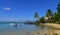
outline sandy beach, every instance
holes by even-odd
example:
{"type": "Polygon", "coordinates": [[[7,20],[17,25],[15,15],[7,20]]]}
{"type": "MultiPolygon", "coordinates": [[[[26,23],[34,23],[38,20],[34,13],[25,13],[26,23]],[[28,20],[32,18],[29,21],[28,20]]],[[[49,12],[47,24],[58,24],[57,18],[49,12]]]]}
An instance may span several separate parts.
{"type": "Polygon", "coordinates": [[[51,35],[55,34],[60,35],[60,24],[58,24],[49,23],[45,24],[42,24],[48,27],[53,27],[58,29],[47,30],[46,33],[49,35],[50,32],[50,35],[51,35]]]}
{"type": "Polygon", "coordinates": [[[50,23],[47,23],[45,24],[42,25],[53,27],[56,28],[60,28],[60,24],[50,23]]]}

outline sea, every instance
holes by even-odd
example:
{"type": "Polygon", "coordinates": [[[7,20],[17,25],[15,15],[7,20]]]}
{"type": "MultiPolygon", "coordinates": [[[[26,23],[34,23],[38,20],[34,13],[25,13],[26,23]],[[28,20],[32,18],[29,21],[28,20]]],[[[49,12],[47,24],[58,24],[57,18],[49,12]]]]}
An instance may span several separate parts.
{"type": "Polygon", "coordinates": [[[42,26],[42,25],[32,25],[32,24],[30,25],[29,24],[24,24],[24,22],[0,22],[0,35],[45,35],[48,34],[48,32],[50,32],[50,34],[49,35],[52,33],[54,33],[54,31],[59,29],[55,29],[56,28],[48,27],[48,26],[42,26]],[[17,24],[17,27],[13,26],[10,25],[10,23],[12,23],[12,24],[17,24]],[[53,31],[53,32],[52,32],[53,31]]]}

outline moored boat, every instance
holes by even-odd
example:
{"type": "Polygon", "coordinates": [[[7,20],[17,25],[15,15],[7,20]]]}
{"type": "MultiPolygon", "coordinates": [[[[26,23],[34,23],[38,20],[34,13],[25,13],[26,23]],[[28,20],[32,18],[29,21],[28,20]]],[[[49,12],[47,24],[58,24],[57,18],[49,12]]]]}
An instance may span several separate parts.
{"type": "Polygon", "coordinates": [[[10,23],[10,27],[11,26],[17,27],[17,24],[13,23],[10,23]]]}

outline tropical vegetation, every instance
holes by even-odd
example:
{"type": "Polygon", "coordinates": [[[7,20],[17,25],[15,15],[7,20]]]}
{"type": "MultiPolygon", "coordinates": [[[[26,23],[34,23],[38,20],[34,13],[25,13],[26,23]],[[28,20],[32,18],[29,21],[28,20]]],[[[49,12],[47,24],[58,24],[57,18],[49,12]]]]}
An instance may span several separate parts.
{"type": "Polygon", "coordinates": [[[34,16],[34,18],[37,18],[38,20],[38,21],[36,20],[37,25],[38,24],[43,23],[48,23],[46,22],[50,23],[48,22],[52,23],[50,22],[54,23],[52,22],[56,23],[60,23],[60,2],[57,7],[57,12],[52,13],[52,10],[50,9],[48,9],[46,15],[40,18],[39,17],[38,13],[36,12],[34,16]],[[38,19],[38,18],[39,18],[40,19],[38,19]]]}

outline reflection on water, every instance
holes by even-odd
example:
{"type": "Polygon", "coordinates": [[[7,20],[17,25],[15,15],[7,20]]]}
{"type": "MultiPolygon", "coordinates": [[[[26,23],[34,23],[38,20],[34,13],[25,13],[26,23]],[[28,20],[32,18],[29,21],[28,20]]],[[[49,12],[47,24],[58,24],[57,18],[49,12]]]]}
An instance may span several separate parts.
{"type": "Polygon", "coordinates": [[[23,23],[17,23],[17,27],[10,26],[9,23],[3,23],[5,24],[1,23],[0,24],[0,34],[3,35],[58,35],[56,34],[60,35],[60,29],[55,28],[51,27],[41,26],[43,25],[38,26],[34,25],[27,25],[23,23]]]}

